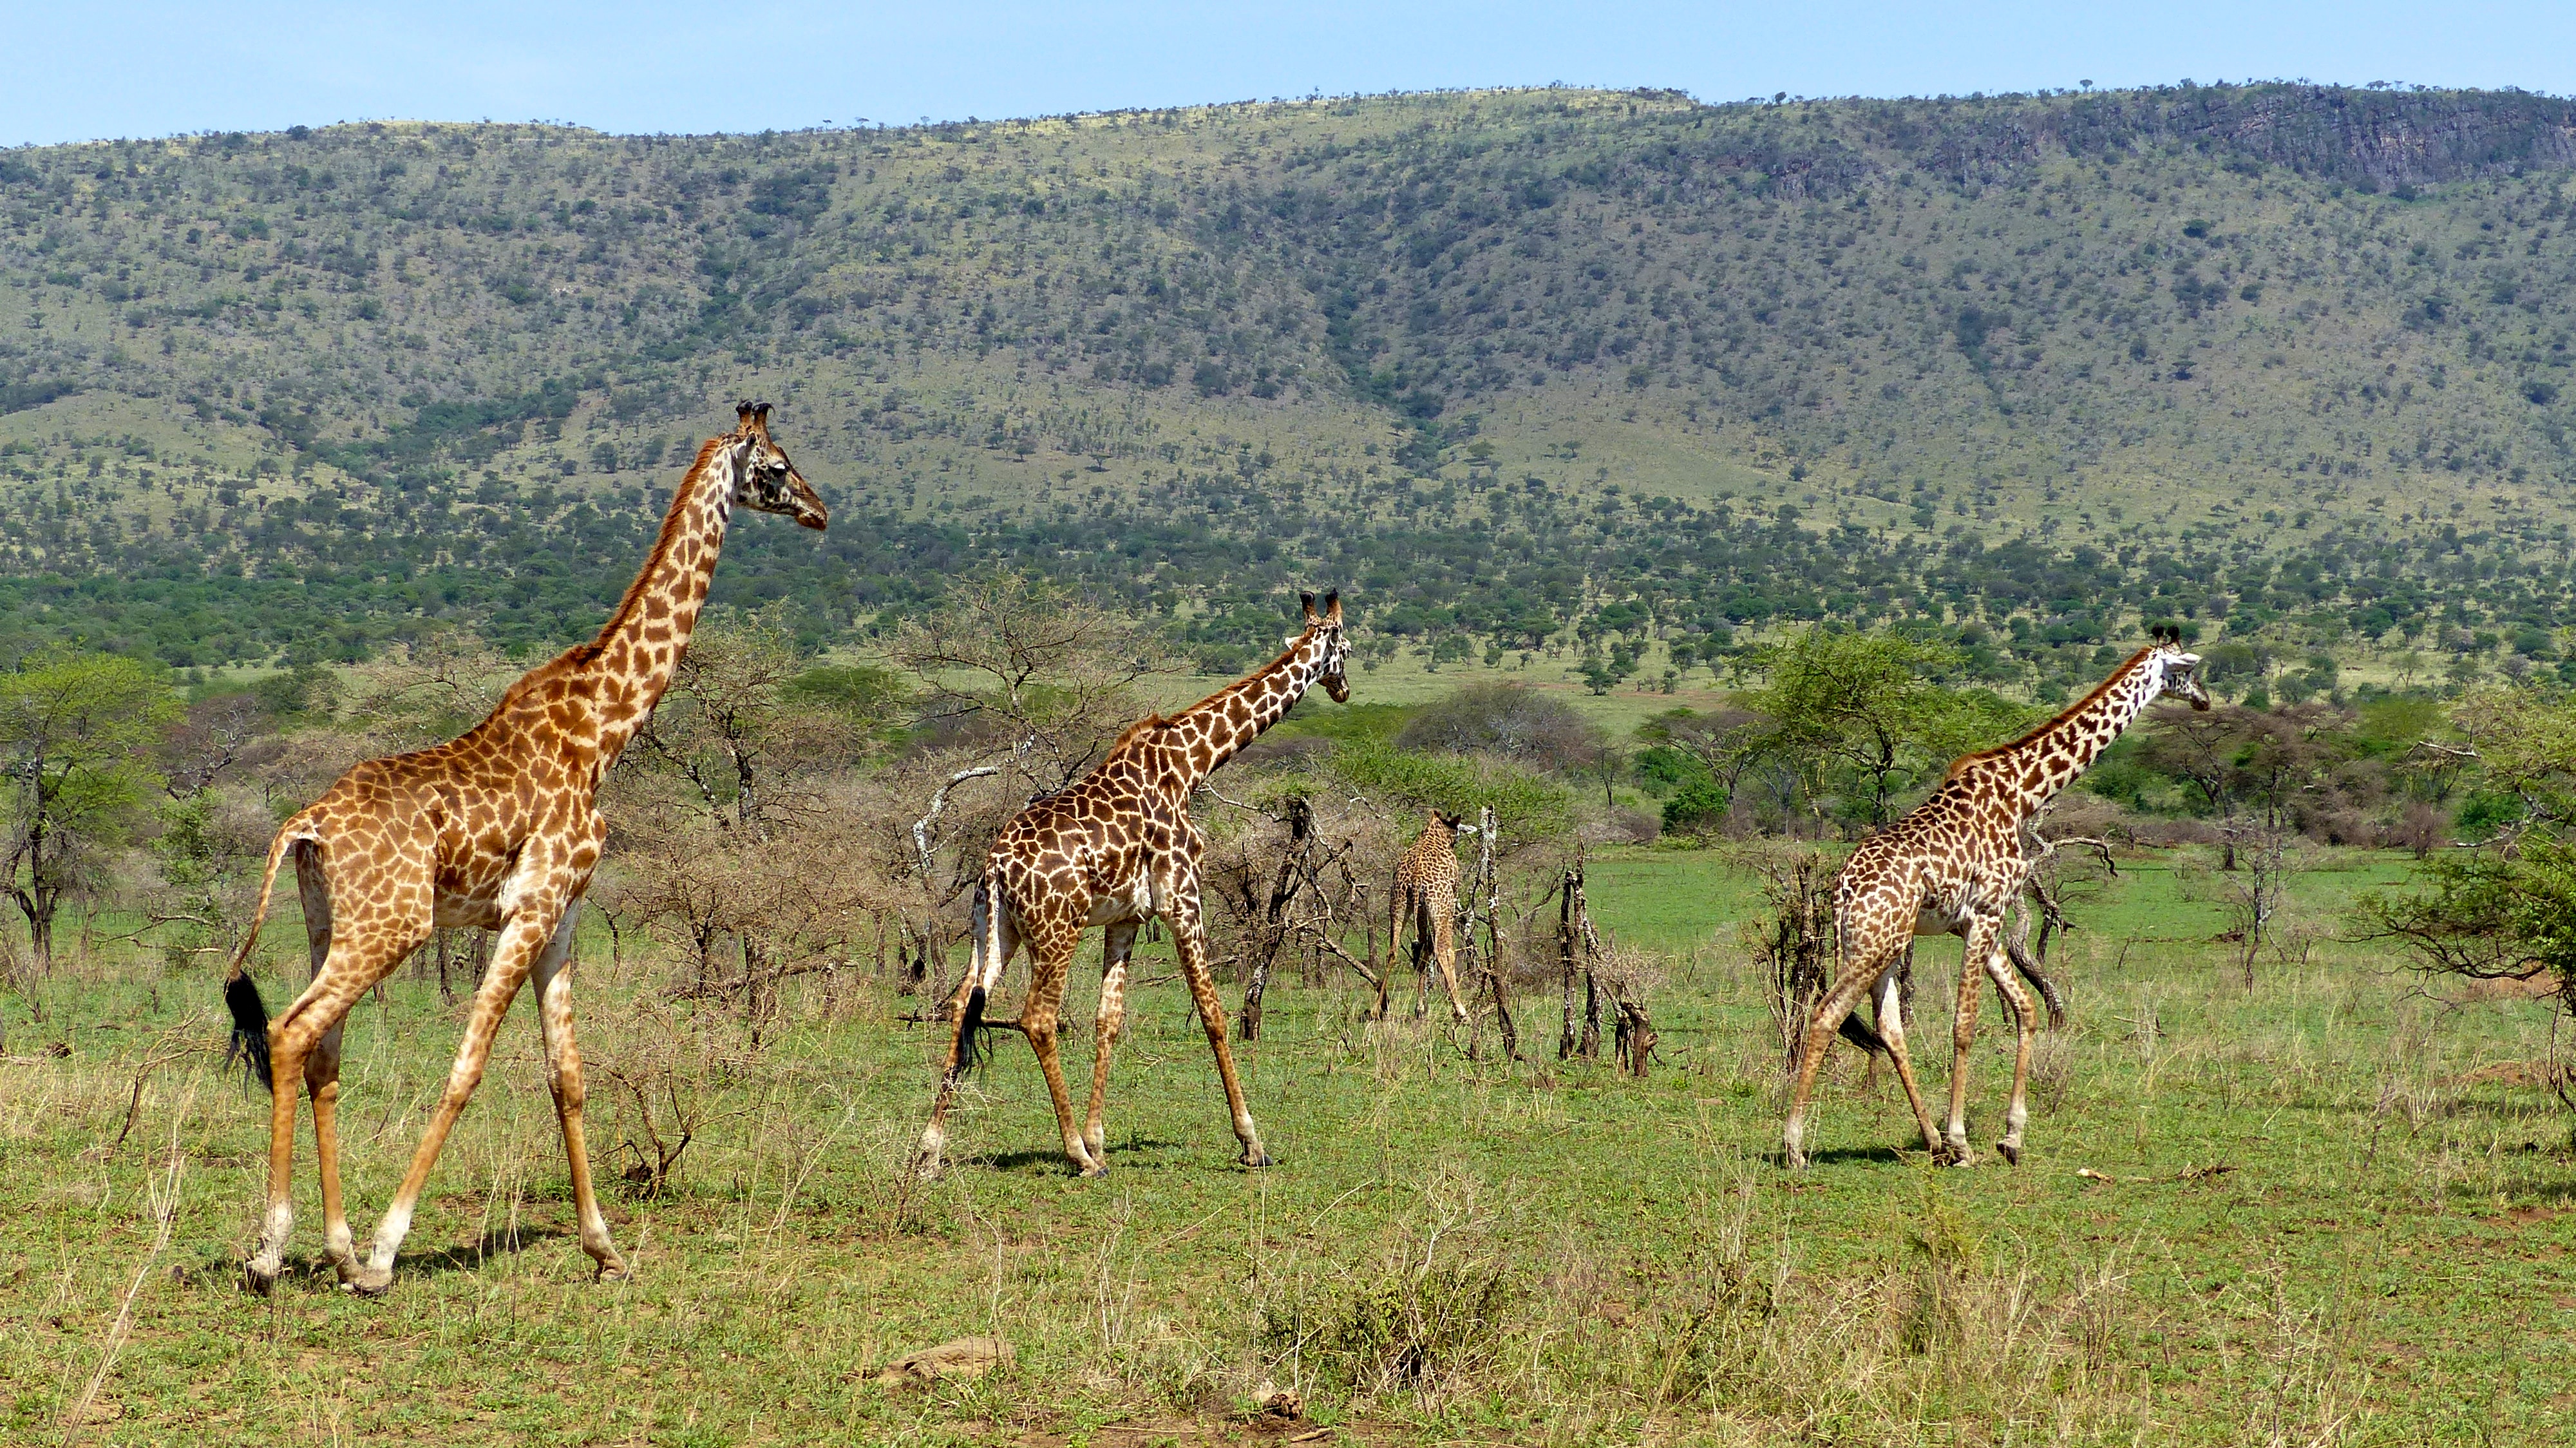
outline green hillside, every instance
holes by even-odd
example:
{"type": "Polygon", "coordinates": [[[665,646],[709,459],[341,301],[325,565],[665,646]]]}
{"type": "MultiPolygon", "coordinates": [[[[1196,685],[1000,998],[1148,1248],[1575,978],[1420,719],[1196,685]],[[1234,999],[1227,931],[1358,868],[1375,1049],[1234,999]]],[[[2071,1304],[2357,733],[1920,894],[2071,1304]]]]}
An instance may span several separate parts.
{"type": "Polygon", "coordinates": [[[0,647],[71,635],[184,663],[362,655],[390,637],[454,622],[528,645],[584,630],[626,579],[681,454],[741,394],[777,400],[781,435],[839,512],[825,541],[744,526],[720,580],[731,598],[798,597],[822,633],[920,603],[960,568],[1016,563],[1158,608],[1215,665],[1277,636],[1279,587],[1341,584],[1378,639],[1520,650],[1581,624],[1586,638],[1725,643],[1731,630],[1815,617],[1922,620],[1964,638],[1985,678],[2047,690],[2156,617],[2289,653],[2425,650],[2467,671],[2549,664],[2570,605],[2569,203],[2576,106],[2527,94],[2266,87],[1705,107],[1673,93],[1479,92],[749,137],[611,137],[568,128],[383,124],[0,151],[0,647]]]}

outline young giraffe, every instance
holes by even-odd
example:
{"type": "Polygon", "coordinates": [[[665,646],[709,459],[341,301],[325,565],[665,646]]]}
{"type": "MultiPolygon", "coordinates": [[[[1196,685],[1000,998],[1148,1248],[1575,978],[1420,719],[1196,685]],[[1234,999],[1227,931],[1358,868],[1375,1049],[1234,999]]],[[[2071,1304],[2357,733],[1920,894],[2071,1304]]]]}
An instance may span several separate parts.
{"type": "Polygon", "coordinates": [[[1421,995],[1427,1001],[1427,970],[1421,968],[1424,944],[1428,942],[1457,1021],[1462,1024],[1469,1018],[1456,981],[1453,930],[1458,911],[1458,890],[1461,874],[1455,854],[1457,836],[1475,831],[1460,816],[1432,809],[1423,832],[1396,865],[1389,901],[1389,930],[1386,968],[1379,978],[1375,1018],[1384,1019],[1388,1008],[1387,994],[1394,971],[1403,922],[1411,920],[1416,936],[1414,951],[1418,974],[1423,977],[1421,995]]]}
{"type": "Polygon", "coordinates": [[[939,1172],[945,1119],[963,1070],[972,1061],[987,999],[1021,942],[1030,946],[1033,972],[1018,1023],[1040,1061],[1069,1159],[1085,1178],[1105,1174],[1103,1111],[1112,1051],[1123,1022],[1123,990],[1129,954],[1141,922],[1158,915],[1167,923],[1215,1059],[1244,1165],[1269,1166],[1244,1100],[1209,964],[1201,914],[1198,870],[1204,842],[1185,809],[1198,783],[1282,716],[1317,682],[1339,703],[1347,703],[1343,616],[1337,593],[1327,593],[1319,615],[1312,594],[1300,595],[1306,626],[1283,655],[1251,675],[1174,716],[1151,716],[1127,729],[1085,777],[1062,792],[1032,802],[1004,825],[992,846],[972,907],[973,955],[948,1009],[955,1026],[930,1122],[923,1135],[914,1170],[925,1179],[939,1172]],[[1077,1128],[1057,1050],[1057,1015],[1080,934],[1091,925],[1105,926],[1105,964],[1096,1029],[1095,1065],[1087,1122],[1077,1128]]]}
{"type": "Polygon", "coordinates": [[[290,1172],[299,1074],[312,1099],[327,1251],[344,1286],[367,1295],[385,1291],[417,1197],[451,1127],[480,1080],[501,1019],[523,982],[532,978],[583,1244],[604,1280],[626,1272],[594,1197],[582,1130],[584,1090],[574,1035],[568,956],[577,912],[607,831],[594,803],[602,777],[656,706],[692,634],[734,506],[786,515],[817,531],[829,521],[825,505],[769,436],[766,404],[741,404],[734,432],[707,441],[675,494],[648,560],[597,637],[522,677],[483,723],[446,745],[353,765],[313,805],[287,820],[270,848],[257,910],[225,984],[236,1046],[273,1097],[267,1215],[245,1272],[252,1288],[265,1293],[279,1275],[293,1216],[290,1172]],[[335,1119],[343,1021],[353,1003],[441,926],[475,926],[500,933],[445,1089],[362,1266],[341,1203],[335,1119]],[[315,979],[273,1023],[246,971],[282,860],[293,853],[315,979]]]}
{"type": "Polygon", "coordinates": [[[2205,711],[2210,701],[2196,675],[2198,656],[2181,651],[2177,634],[2159,629],[2155,643],[2133,655],[2082,701],[2013,743],[1958,758],[1932,796],[1892,827],[1861,843],[1835,878],[1835,921],[1842,972],[1814,1007],[1784,1133],[1785,1159],[1793,1169],[1806,1166],[1803,1139],[1807,1102],[1829,1043],[1864,994],[1874,990],[1877,1028],[1936,1162],[1971,1164],[1964,1117],[1968,1068],[1979,996],[1978,971],[1990,977],[2017,1019],[2018,1045],[2006,1134],[1996,1149],[2017,1165],[2026,1121],[2025,1087],[2035,1026],[2033,1004],[2014,977],[2002,933],[2005,913],[2023,887],[2036,845],[2026,835],[2035,812],[2073,781],[2161,694],[2168,692],[2205,711]],[[1954,1024],[1954,1054],[1946,1136],[1926,1109],[1906,1049],[1894,968],[1915,935],[1959,934],[1966,940],[1954,1024]]]}

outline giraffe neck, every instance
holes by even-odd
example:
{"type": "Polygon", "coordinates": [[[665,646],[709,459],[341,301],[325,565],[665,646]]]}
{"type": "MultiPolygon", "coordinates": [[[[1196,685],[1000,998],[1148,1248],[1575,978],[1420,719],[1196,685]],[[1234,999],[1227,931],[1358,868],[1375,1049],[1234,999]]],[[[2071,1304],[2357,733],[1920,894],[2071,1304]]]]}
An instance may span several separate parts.
{"type": "Polygon", "coordinates": [[[2078,778],[2136,719],[2160,692],[2161,672],[2152,665],[2152,651],[2140,651],[2085,698],[2030,734],[1989,754],[1990,770],[2025,815],[2038,809],[2078,778]]]}
{"type": "Polygon", "coordinates": [[[601,763],[611,762],[651,715],[686,650],[702,609],[729,523],[739,455],[725,438],[706,442],[672,500],[651,553],[590,648],[584,671],[597,676],[601,763]]]}
{"type": "Polygon", "coordinates": [[[1210,774],[1288,712],[1320,676],[1326,631],[1314,627],[1301,636],[1285,654],[1260,670],[1168,719],[1162,737],[1180,747],[1170,753],[1170,784],[1182,799],[1210,774]]]}

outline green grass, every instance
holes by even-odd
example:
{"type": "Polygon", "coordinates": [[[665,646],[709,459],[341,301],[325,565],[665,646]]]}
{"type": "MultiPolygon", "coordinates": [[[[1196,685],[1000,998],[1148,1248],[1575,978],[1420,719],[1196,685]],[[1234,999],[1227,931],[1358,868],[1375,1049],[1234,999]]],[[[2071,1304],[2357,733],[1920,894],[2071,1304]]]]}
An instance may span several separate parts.
{"type": "MultiPolygon", "coordinates": [[[[1733,937],[1754,889],[1715,854],[1633,850],[1595,858],[1588,887],[1600,923],[1670,962],[1650,1000],[1663,1041],[1647,1081],[1553,1061],[1553,987],[1515,1002],[1538,1065],[1477,1064],[1414,1022],[1360,1023],[1353,988],[1282,986],[1264,1039],[1241,1054],[1275,1171],[1239,1171],[1206,1052],[1162,945],[1149,945],[1113,1089],[1108,1180],[1068,1178],[1031,1061],[1009,1040],[966,1098],[943,1181],[908,1196],[895,1175],[931,1089],[935,1039],[866,979],[810,988],[757,1049],[727,1017],[672,1015],[659,966],[583,947],[595,1158],[613,1180],[630,1117],[606,1071],[670,1060],[711,1111],[670,1195],[612,1205],[635,1282],[590,1286],[524,1006],[437,1172],[390,1298],[362,1303],[330,1288],[304,1145],[291,1277],[265,1302],[236,1286],[260,1191],[264,1106],[198,1054],[151,1074],[132,1136],[112,1150],[142,1058],[216,1034],[209,975],[105,955],[48,983],[41,1026],[13,998],[0,1096],[0,1439],[53,1442],[133,1308],[84,1442],[1133,1442],[1110,1425],[1195,1433],[1287,1386],[1346,1441],[2555,1443],[2576,1432],[2576,1299],[2566,1288],[2576,1194],[2565,1113],[2513,1069],[2547,1052],[2546,1005],[2500,997],[2440,1005],[2375,949],[2317,940],[2305,962],[2266,961],[2244,989],[2196,861],[2126,860],[2062,950],[2075,1020],[2043,1045],[2026,1163],[1932,1175],[1890,1082],[1841,1052],[1801,1177],[1772,1165],[1780,1107],[1766,1007],[1733,937]],[[980,1383],[887,1391],[872,1375],[900,1351],[989,1330],[1016,1344],[1017,1364],[980,1383]],[[168,1249],[154,1255],[153,1193],[177,1143],[176,1212],[168,1249]],[[1423,1365],[1419,1383],[1378,1381],[1395,1361],[1423,1365]]],[[[343,1091],[350,1192],[362,1235],[389,1196],[457,1035],[433,985],[402,978],[353,1017],[343,1091]]],[[[2298,880],[2294,925],[2331,932],[2357,890],[2404,877],[2402,857],[2342,856],[2298,880]]],[[[1918,1050],[1939,1089],[1955,945],[1920,951],[1918,1050]]],[[[1971,1096],[1977,1141],[1995,1136],[2010,1059],[1990,1003],[1971,1096]]],[[[273,1004],[300,967],[262,972],[273,1004]]]]}

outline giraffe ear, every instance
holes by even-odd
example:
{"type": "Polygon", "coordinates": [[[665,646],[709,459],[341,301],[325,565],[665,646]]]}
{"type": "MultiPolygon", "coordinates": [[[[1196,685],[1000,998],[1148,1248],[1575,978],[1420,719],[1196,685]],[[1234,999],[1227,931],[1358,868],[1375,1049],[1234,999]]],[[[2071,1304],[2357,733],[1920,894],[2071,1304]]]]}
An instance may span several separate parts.
{"type": "Polygon", "coordinates": [[[1326,592],[1324,599],[1324,618],[1327,622],[1338,624],[1342,618],[1342,611],[1337,589],[1326,592]]]}
{"type": "Polygon", "coordinates": [[[1299,596],[1303,617],[1311,622],[1317,619],[1315,594],[1309,592],[1301,592],[1299,596]]]}

